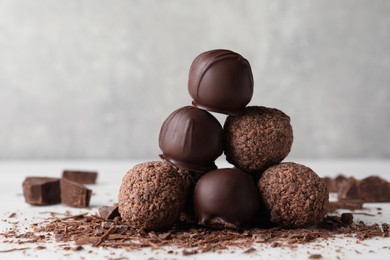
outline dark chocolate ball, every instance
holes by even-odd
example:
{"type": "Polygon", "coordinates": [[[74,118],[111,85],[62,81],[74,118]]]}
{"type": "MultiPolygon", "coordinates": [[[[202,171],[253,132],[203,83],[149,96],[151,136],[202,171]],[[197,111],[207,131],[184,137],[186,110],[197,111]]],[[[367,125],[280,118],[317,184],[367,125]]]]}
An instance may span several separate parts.
{"type": "Polygon", "coordinates": [[[171,227],[175,222],[179,220],[180,215],[184,208],[190,183],[188,172],[179,171],[168,162],[160,161],[148,162],[139,164],[130,169],[123,178],[118,198],[118,209],[122,218],[130,227],[138,229],[156,230],[171,227]]]}
{"type": "Polygon", "coordinates": [[[253,93],[253,76],[249,62],[239,54],[228,50],[217,49],[205,52],[196,57],[191,66],[189,74],[188,89],[190,94],[193,99],[193,105],[211,111],[227,114],[238,114],[251,100],[253,93]]]}
{"type": "Polygon", "coordinates": [[[200,178],[195,187],[194,194],[194,200],[195,210],[199,223],[205,225],[214,227],[235,228],[241,227],[250,224],[259,207],[259,195],[252,177],[243,171],[236,168],[225,168],[208,172],[200,178]]]}
{"type": "Polygon", "coordinates": [[[176,110],[166,119],[161,128],[159,138],[159,145],[163,153],[161,157],[166,160],[179,167],[195,171],[208,171],[216,168],[215,159],[221,155],[223,151],[223,144],[222,127],[218,120],[207,111],[191,106],[187,106],[176,110]]]}
{"type": "Polygon", "coordinates": [[[242,114],[235,116],[228,116],[224,125],[224,151],[227,161],[231,163],[235,166],[247,172],[254,173],[258,173],[264,170],[269,166],[281,162],[290,152],[293,141],[293,132],[289,116],[277,109],[258,106],[245,107],[242,114]]]}
{"type": "Polygon", "coordinates": [[[323,220],[327,212],[329,200],[329,194],[324,180],[317,175],[313,170],[303,165],[289,162],[290,163],[282,163],[272,166],[264,171],[258,183],[258,186],[262,200],[268,211],[271,222],[288,228],[307,227],[318,223],[323,220]]]}

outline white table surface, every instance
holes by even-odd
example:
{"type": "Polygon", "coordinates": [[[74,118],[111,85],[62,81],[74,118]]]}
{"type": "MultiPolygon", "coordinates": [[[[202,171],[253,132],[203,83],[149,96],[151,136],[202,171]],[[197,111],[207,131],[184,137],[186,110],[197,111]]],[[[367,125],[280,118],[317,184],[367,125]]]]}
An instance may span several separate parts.
{"type": "MultiPolygon", "coordinates": [[[[49,216],[41,213],[47,211],[61,212],[70,211],[75,214],[86,212],[96,213],[98,207],[104,205],[110,205],[116,202],[121,179],[126,171],[137,163],[147,160],[114,161],[104,160],[84,161],[75,160],[71,161],[0,161],[0,175],[2,179],[0,183],[0,234],[13,226],[3,221],[12,213],[16,212],[16,217],[12,221],[19,221],[20,228],[27,227],[32,223],[37,222],[49,216]],[[97,170],[99,174],[97,185],[90,185],[94,193],[91,199],[91,210],[81,209],[74,209],[61,205],[38,207],[31,206],[25,203],[22,194],[22,182],[26,176],[45,176],[60,177],[64,169],[89,170],[97,170]]],[[[120,257],[127,259],[179,259],[183,258],[204,259],[226,258],[231,259],[306,259],[312,254],[321,254],[324,259],[390,259],[390,238],[377,238],[364,241],[360,244],[356,244],[354,238],[339,238],[331,241],[316,241],[310,244],[300,245],[295,249],[273,248],[268,245],[258,244],[253,245],[259,250],[251,254],[243,254],[240,250],[236,250],[234,254],[228,253],[208,253],[186,256],[180,254],[174,255],[161,251],[154,251],[149,249],[127,252],[120,249],[107,249],[84,246],[85,250],[75,252],[59,250],[55,241],[43,245],[48,248],[44,250],[31,249],[24,251],[17,251],[6,253],[0,253],[0,259],[70,259],[79,259],[83,257],[87,259],[114,259],[120,257]],[[115,251],[115,255],[110,255],[111,251],[115,251]],[[91,249],[94,253],[88,253],[91,249]]],[[[362,178],[372,175],[378,175],[390,181],[390,160],[294,160],[289,160],[308,165],[321,176],[335,176],[340,173],[358,178],[362,178]]],[[[363,205],[371,210],[376,216],[355,215],[354,220],[362,220],[369,224],[378,223],[390,223],[390,203],[374,203],[363,205]],[[382,208],[382,215],[375,214],[378,207],[382,208]]],[[[3,243],[0,235],[0,251],[12,248],[30,246],[3,243]]],[[[218,167],[230,167],[223,161],[217,161],[218,167]]],[[[33,248],[38,245],[34,243],[33,248]]]]}

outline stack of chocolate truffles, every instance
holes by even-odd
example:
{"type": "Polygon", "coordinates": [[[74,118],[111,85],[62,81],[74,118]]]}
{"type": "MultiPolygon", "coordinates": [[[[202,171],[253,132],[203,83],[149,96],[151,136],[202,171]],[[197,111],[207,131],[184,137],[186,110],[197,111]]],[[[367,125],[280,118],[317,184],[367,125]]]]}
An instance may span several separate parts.
{"type": "Polygon", "coordinates": [[[140,229],[156,230],[172,227],[177,221],[185,219],[207,227],[240,229],[254,226],[277,225],[289,228],[305,227],[317,224],[324,218],[327,211],[329,194],[324,182],[316,173],[306,166],[291,162],[282,162],[289,153],[293,142],[293,132],[289,116],[277,109],[260,106],[247,106],[253,95],[254,82],[250,62],[239,54],[229,50],[218,49],[205,52],[196,57],[191,66],[189,73],[188,88],[193,104],[178,109],[171,113],[163,123],[160,131],[159,140],[162,160],[138,164],[127,172],[123,179],[119,193],[118,209],[121,216],[130,226],[140,229]],[[214,162],[223,152],[226,156],[226,160],[235,167],[218,169],[214,162]],[[214,116],[213,112],[227,114],[223,127],[214,116]]]}

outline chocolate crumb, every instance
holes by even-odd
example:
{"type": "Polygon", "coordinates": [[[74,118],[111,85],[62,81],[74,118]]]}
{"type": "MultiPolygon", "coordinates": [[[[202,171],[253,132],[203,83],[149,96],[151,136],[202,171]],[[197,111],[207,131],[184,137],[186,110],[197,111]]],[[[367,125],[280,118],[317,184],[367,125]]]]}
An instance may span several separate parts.
{"type": "Polygon", "coordinates": [[[341,222],[347,225],[349,225],[353,223],[353,215],[350,213],[342,213],[341,216],[341,222]]]}
{"type": "Polygon", "coordinates": [[[257,251],[256,250],[256,249],[252,247],[242,252],[245,254],[250,254],[257,251]]]}
{"type": "Polygon", "coordinates": [[[322,255],[320,254],[313,254],[309,256],[309,259],[321,259],[322,257],[322,255]]]}
{"type": "Polygon", "coordinates": [[[73,251],[80,251],[85,249],[80,245],[78,247],[77,245],[74,249],[73,247],[73,251]]]}
{"type": "Polygon", "coordinates": [[[182,252],[183,255],[185,256],[197,254],[199,252],[196,250],[188,250],[184,249],[182,252]]]}

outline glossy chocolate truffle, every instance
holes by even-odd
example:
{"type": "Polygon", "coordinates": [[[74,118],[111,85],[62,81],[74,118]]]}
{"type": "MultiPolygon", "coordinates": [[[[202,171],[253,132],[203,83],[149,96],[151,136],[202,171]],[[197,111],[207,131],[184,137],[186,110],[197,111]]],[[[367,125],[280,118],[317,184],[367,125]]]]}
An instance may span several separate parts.
{"type": "Polygon", "coordinates": [[[207,226],[229,228],[238,228],[250,224],[259,207],[259,198],[257,189],[252,177],[246,173],[236,168],[226,168],[211,171],[202,176],[195,186],[194,195],[194,202],[196,214],[198,218],[199,223],[207,226]]]}
{"type": "Polygon", "coordinates": [[[138,229],[156,230],[171,227],[179,218],[184,206],[188,193],[189,177],[186,172],[180,172],[173,166],[167,162],[161,161],[155,161],[153,162],[147,162],[139,164],[130,169],[123,178],[118,198],[118,209],[122,218],[130,227],[138,229]]]}
{"type": "Polygon", "coordinates": [[[259,106],[246,107],[242,114],[237,116],[228,116],[224,125],[224,151],[227,161],[239,168],[247,172],[254,173],[260,173],[269,166],[280,162],[289,154],[293,141],[293,132],[289,116],[279,110],[272,108],[268,108],[259,106]]]}
{"type": "Polygon", "coordinates": [[[262,175],[258,183],[258,187],[261,195],[262,200],[268,211],[271,222],[289,228],[307,227],[317,224],[323,220],[327,212],[329,201],[329,194],[324,180],[317,175],[313,170],[303,165],[290,162],[275,165],[267,169],[262,175]]]}
{"type": "Polygon", "coordinates": [[[188,89],[190,94],[193,99],[193,105],[211,111],[227,114],[238,114],[251,100],[253,93],[253,76],[249,62],[239,54],[228,50],[217,49],[205,52],[196,57],[191,66],[189,74],[188,89]]]}
{"type": "Polygon", "coordinates": [[[223,150],[222,138],[222,127],[216,118],[207,111],[191,106],[187,106],[176,110],[166,119],[161,128],[159,138],[159,145],[163,153],[160,157],[179,167],[195,171],[208,171],[216,168],[214,160],[222,154],[223,150]]]}

